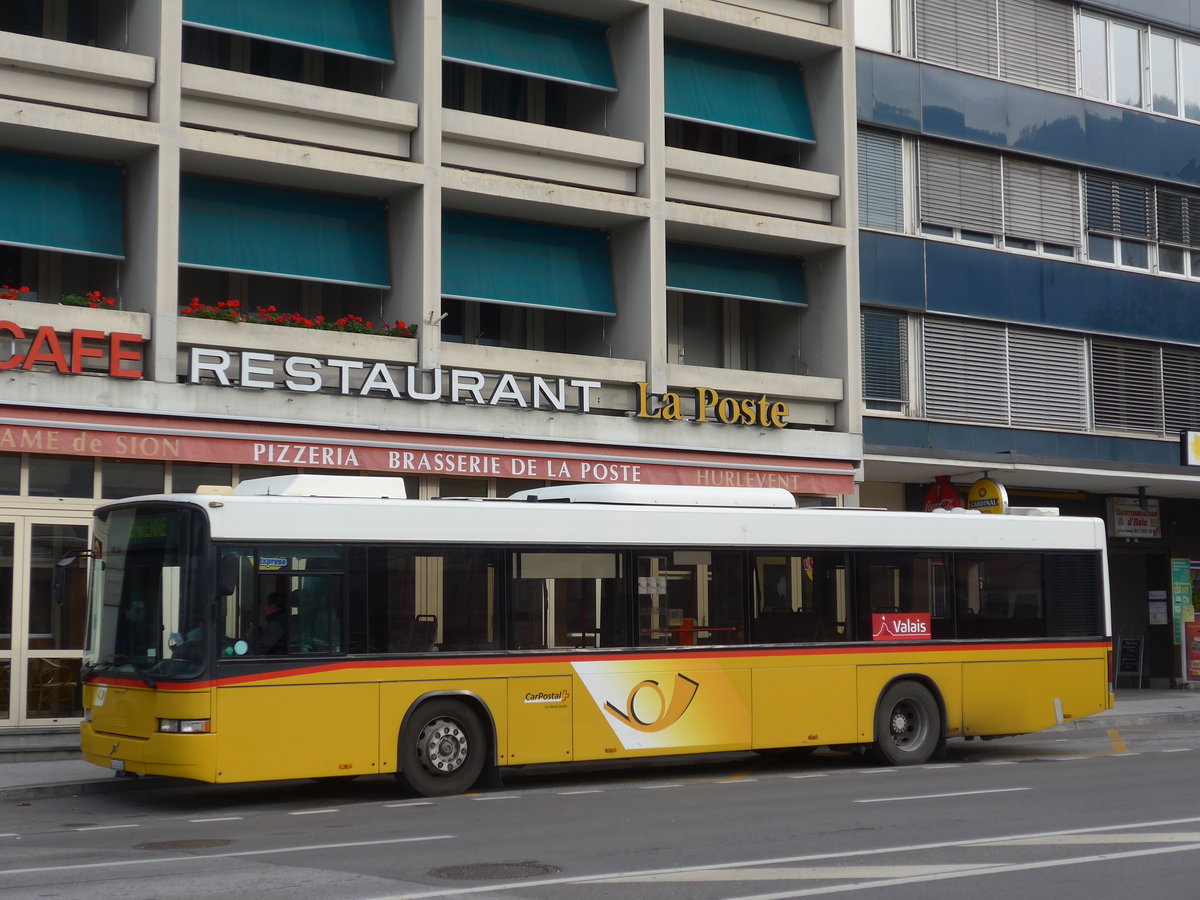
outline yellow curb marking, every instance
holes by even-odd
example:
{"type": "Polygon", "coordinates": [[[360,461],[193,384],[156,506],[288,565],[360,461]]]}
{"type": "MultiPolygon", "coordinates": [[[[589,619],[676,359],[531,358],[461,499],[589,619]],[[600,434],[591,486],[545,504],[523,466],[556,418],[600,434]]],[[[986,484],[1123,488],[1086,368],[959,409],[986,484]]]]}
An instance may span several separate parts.
{"type": "Polygon", "coordinates": [[[1114,751],[1118,753],[1129,753],[1131,752],[1117,729],[1108,729],[1107,733],[1114,751]]]}

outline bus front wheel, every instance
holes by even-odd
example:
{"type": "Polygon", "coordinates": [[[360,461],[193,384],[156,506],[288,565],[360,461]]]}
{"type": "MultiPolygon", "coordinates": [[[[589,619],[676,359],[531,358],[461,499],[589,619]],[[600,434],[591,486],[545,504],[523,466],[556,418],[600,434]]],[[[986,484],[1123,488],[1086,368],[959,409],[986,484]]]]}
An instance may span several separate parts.
{"type": "Polygon", "coordinates": [[[435,699],[423,704],[412,714],[401,735],[399,759],[402,766],[396,777],[421,796],[441,796],[462,793],[471,787],[482,773],[488,744],[479,717],[467,704],[452,699],[435,699]]]}
{"type": "Polygon", "coordinates": [[[937,749],[941,735],[941,717],[937,701],[928,688],[914,681],[900,681],[890,686],[881,697],[875,713],[875,734],[874,753],[880,761],[893,765],[913,765],[925,763],[937,749]]]}

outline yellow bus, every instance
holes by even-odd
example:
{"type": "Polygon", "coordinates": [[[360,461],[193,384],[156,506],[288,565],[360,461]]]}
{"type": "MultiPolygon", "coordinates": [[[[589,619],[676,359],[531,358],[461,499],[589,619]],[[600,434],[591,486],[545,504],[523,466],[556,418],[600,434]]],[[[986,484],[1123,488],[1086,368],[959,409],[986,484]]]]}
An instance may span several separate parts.
{"type": "Polygon", "coordinates": [[[230,782],[392,773],[418,795],[457,794],[513,765],[785,748],[868,748],[887,765],[923,764],[953,739],[1028,733],[1113,707],[1104,530],[1099,519],[1030,515],[935,514],[797,507],[790,493],[772,489],[583,485],[537,488],[503,500],[408,500],[399,478],[298,475],[248,481],[232,491],[131,498],[98,509],[91,558],[82,745],[85,760],[118,771],[230,782]]]}

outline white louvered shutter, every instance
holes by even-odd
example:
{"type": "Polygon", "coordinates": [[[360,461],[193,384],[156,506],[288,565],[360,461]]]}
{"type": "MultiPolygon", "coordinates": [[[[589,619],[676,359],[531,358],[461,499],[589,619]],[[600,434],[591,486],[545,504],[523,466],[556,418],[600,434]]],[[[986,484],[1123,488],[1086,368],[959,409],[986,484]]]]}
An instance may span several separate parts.
{"type": "Polygon", "coordinates": [[[1159,348],[1149,345],[1093,340],[1091,350],[1093,403],[1095,428],[1155,434],[1162,434],[1164,429],[1161,362],[1159,348]]]}
{"type": "Polygon", "coordinates": [[[1071,93],[1076,89],[1074,12],[1071,5],[1053,0],[1002,0],[999,4],[999,50],[1000,76],[1004,79],[1048,89],[1071,93]]]}
{"type": "Polygon", "coordinates": [[[1179,431],[1200,430],[1200,351],[1163,347],[1163,367],[1166,434],[1171,434],[1179,431]]]}
{"type": "Polygon", "coordinates": [[[991,234],[1002,233],[1001,160],[999,155],[928,142],[922,142],[919,151],[920,218],[922,223],[964,228],[991,234]]]}
{"type": "Polygon", "coordinates": [[[915,54],[917,58],[980,74],[995,76],[998,72],[998,53],[996,0],[914,0],[915,54]]]}
{"type": "Polygon", "coordinates": [[[859,182],[859,221],[860,227],[904,231],[903,210],[902,140],[899,135],[863,130],[858,132],[859,182]]]}
{"type": "Polygon", "coordinates": [[[1003,161],[1005,234],[1024,239],[1037,240],[1075,247],[1080,245],[1082,229],[1079,176],[1075,170],[1035,163],[1006,156],[1003,161]]]}
{"type": "Polygon", "coordinates": [[[1007,424],[1008,418],[1006,333],[1004,327],[963,321],[926,318],[923,322],[923,393],[925,414],[930,418],[950,419],[1007,424]]]}
{"type": "Polygon", "coordinates": [[[1087,345],[1085,338],[1044,332],[1009,328],[1008,337],[1008,357],[1011,424],[1015,426],[1077,431],[1087,431],[1089,398],[1087,345]]]}
{"type": "Polygon", "coordinates": [[[869,409],[901,410],[908,399],[908,319],[907,314],[883,310],[863,309],[861,315],[863,381],[863,395],[869,409]]]}

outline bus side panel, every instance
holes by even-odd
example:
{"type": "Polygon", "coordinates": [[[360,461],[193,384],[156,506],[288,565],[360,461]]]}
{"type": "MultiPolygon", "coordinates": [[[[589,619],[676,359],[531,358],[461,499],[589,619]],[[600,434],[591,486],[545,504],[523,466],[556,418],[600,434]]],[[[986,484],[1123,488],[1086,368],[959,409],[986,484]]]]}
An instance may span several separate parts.
{"type": "Polygon", "coordinates": [[[923,676],[934,685],[936,691],[941,697],[946,719],[943,726],[947,735],[956,736],[962,734],[963,720],[963,665],[958,663],[931,663],[913,662],[900,665],[861,665],[858,670],[858,703],[859,741],[870,742],[874,740],[874,718],[879,698],[887,685],[894,679],[906,676],[923,676]]]}
{"type": "Polygon", "coordinates": [[[495,727],[495,757],[500,765],[507,765],[509,723],[507,715],[507,679],[502,677],[485,679],[468,678],[387,682],[380,685],[379,728],[378,739],[379,771],[387,773],[396,772],[398,768],[397,754],[400,733],[405,717],[419,699],[426,696],[437,695],[478,700],[485,708],[481,716],[485,728],[495,727]]]}
{"type": "Polygon", "coordinates": [[[521,677],[508,679],[509,691],[509,735],[507,764],[515,765],[552,762],[563,762],[572,760],[572,677],[565,676],[521,677]]]}
{"type": "Polygon", "coordinates": [[[575,759],[628,758],[696,752],[713,752],[750,749],[751,742],[751,674],[748,668],[725,668],[729,665],[745,666],[739,661],[664,659],[573,663],[576,672],[574,709],[575,759]]]}
{"type": "Polygon", "coordinates": [[[856,687],[856,669],[852,666],[795,666],[791,667],[756,668],[753,672],[753,749],[848,743],[857,742],[856,687]]]}
{"type": "Polygon", "coordinates": [[[1107,667],[1103,657],[1093,659],[966,663],[963,675],[964,715],[964,734],[978,736],[1028,733],[1059,725],[1055,701],[1060,700],[1064,721],[1070,721],[1107,709],[1107,667]]]}
{"type": "Polygon", "coordinates": [[[284,684],[219,687],[217,691],[214,727],[219,737],[217,782],[227,782],[370,774],[379,772],[378,757],[379,685],[371,683],[357,684],[284,684]]]}

